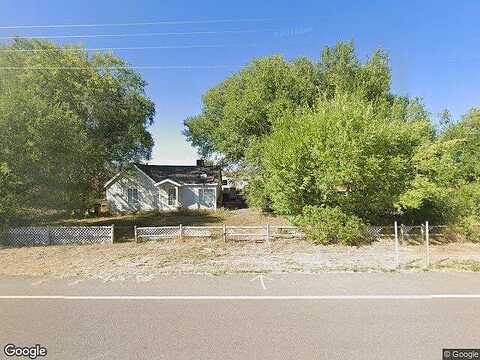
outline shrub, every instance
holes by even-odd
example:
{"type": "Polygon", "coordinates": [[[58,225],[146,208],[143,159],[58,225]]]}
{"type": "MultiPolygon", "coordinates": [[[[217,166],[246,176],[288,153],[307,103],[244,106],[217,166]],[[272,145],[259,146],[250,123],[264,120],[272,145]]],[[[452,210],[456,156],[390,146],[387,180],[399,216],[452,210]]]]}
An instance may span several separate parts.
{"type": "Polygon", "coordinates": [[[460,226],[460,231],[465,238],[466,240],[474,242],[480,242],[480,228],[479,219],[475,216],[469,216],[462,219],[461,220],[459,224],[460,226]]]}
{"type": "Polygon", "coordinates": [[[358,245],[370,242],[370,238],[365,234],[366,226],[357,216],[347,214],[337,207],[329,207],[305,206],[302,215],[296,218],[296,222],[304,230],[306,234],[314,243],[326,245],[329,244],[358,245]]]}

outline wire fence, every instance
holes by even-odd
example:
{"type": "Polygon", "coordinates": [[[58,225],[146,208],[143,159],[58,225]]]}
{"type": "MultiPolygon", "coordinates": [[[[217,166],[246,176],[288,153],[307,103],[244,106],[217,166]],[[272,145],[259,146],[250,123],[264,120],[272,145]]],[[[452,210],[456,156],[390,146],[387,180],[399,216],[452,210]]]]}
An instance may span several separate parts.
{"type": "MultiPolygon", "coordinates": [[[[372,240],[371,244],[357,247],[337,245],[327,246],[318,246],[312,245],[311,254],[307,252],[298,261],[303,262],[311,262],[313,268],[317,265],[332,269],[350,268],[394,269],[403,268],[427,268],[434,264],[458,259],[463,261],[480,260],[480,248],[472,243],[471,252],[465,250],[466,244],[458,246],[461,239],[452,227],[441,225],[430,226],[428,222],[420,225],[407,225],[395,223],[390,226],[369,226],[364,234],[372,240]]],[[[268,225],[246,226],[184,226],[180,225],[165,227],[135,227],[135,239],[137,243],[150,240],[183,239],[193,238],[222,239],[226,242],[241,243],[261,243],[270,244],[269,257],[287,257],[292,242],[287,240],[302,240],[306,238],[304,232],[296,226],[268,225]]],[[[248,247],[245,250],[245,262],[251,261],[246,257],[256,256],[255,251],[248,247]]]]}

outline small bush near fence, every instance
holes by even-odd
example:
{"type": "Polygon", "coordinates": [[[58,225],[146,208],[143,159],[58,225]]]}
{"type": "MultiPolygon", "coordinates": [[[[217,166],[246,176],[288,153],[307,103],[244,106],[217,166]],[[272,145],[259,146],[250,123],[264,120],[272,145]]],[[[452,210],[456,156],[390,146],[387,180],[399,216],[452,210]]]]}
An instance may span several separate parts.
{"type": "Polygon", "coordinates": [[[477,217],[471,216],[472,217],[467,217],[462,220],[459,225],[459,232],[468,240],[474,242],[480,242],[480,225],[476,222],[478,221],[477,217]]]}
{"type": "Polygon", "coordinates": [[[56,245],[69,244],[84,244],[107,243],[112,243],[114,230],[113,226],[72,227],[19,227],[7,229],[3,234],[3,240],[7,245],[14,246],[56,245]]]}
{"type": "Polygon", "coordinates": [[[371,242],[372,238],[368,236],[367,227],[359,218],[345,213],[337,207],[331,208],[323,208],[315,206],[305,206],[302,214],[296,221],[299,226],[304,229],[308,237],[315,243],[325,245],[333,244],[352,245],[358,245],[371,242]]]}

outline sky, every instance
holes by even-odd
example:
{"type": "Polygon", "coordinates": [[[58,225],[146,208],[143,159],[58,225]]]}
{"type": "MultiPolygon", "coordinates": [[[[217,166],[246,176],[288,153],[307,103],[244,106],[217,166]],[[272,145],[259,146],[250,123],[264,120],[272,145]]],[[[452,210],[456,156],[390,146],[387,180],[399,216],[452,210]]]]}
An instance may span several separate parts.
{"type": "Polygon", "coordinates": [[[148,83],[146,93],[156,104],[155,124],[150,129],[155,141],[151,163],[166,164],[193,164],[198,156],[182,134],[184,118],[200,113],[202,94],[247,64],[252,58],[280,54],[289,60],[302,55],[317,61],[324,46],[332,46],[339,41],[354,41],[359,57],[364,60],[378,47],[385,49],[390,57],[392,72],[392,91],[396,94],[421,97],[434,118],[446,107],[456,119],[472,107],[480,105],[480,80],[479,28],[480,2],[475,0],[453,1],[376,1],[372,0],[338,1],[251,1],[200,1],[142,0],[130,1],[108,0],[97,1],[89,0],[0,0],[0,37],[19,36],[88,36],[51,39],[60,44],[71,43],[82,44],[89,48],[136,47],[129,50],[114,50],[115,54],[124,58],[133,66],[152,66],[156,68],[138,70],[148,83]],[[89,25],[93,26],[62,27],[58,25],[89,25]],[[98,26],[98,24],[120,24],[124,26],[98,26]],[[23,27],[45,25],[50,27],[23,27]]]}

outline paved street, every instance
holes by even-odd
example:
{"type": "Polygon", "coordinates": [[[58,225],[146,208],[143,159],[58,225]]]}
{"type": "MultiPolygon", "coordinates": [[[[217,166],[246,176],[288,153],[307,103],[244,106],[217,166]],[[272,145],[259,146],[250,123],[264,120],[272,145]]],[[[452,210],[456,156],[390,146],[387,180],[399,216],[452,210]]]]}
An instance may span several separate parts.
{"type": "Polygon", "coordinates": [[[2,347],[8,343],[24,346],[38,344],[46,346],[49,352],[47,359],[318,359],[441,359],[441,349],[451,347],[480,347],[480,305],[479,276],[473,273],[417,273],[413,274],[357,273],[332,273],[315,275],[285,274],[253,279],[255,275],[237,275],[213,277],[189,275],[158,278],[151,281],[128,281],[107,283],[72,279],[59,280],[9,277],[0,279],[0,342],[2,347]]]}

